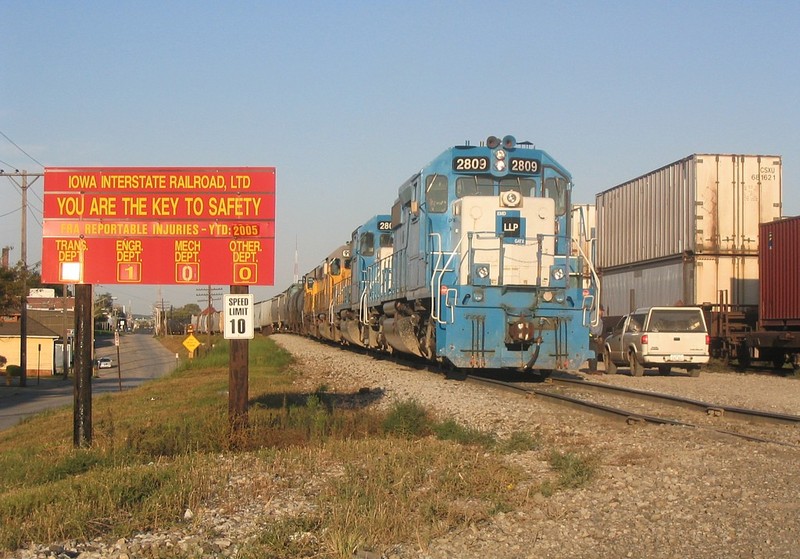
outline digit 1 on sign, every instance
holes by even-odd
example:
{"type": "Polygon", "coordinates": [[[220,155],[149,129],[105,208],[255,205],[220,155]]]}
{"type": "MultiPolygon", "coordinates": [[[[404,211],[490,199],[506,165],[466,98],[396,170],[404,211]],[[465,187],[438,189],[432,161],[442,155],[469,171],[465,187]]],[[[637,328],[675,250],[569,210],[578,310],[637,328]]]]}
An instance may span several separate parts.
{"type": "Polygon", "coordinates": [[[119,262],[117,266],[117,280],[121,283],[137,283],[141,282],[141,262],[119,262]]]}

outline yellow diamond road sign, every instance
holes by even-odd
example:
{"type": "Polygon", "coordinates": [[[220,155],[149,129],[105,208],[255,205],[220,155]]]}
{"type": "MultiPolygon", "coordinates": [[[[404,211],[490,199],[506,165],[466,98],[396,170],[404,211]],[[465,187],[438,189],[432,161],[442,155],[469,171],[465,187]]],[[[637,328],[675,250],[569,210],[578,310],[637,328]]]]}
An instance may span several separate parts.
{"type": "Polygon", "coordinates": [[[190,335],[183,341],[183,346],[190,352],[194,352],[201,344],[197,338],[192,334],[188,334],[190,335]]]}

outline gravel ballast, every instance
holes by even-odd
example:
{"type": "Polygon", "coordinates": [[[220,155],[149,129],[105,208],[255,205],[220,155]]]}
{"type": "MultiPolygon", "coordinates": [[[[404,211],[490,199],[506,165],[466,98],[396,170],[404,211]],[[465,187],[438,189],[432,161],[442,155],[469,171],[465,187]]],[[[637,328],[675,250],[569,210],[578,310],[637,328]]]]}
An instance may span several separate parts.
{"type": "MultiPolygon", "coordinates": [[[[793,445],[750,442],[709,431],[619,423],[535,399],[515,398],[503,393],[290,335],[274,335],[273,340],[296,356],[297,390],[311,392],[325,385],[330,392],[355,393],[364,388],[383,394],[376,405],[385,406],[413,399],[442,417],[503,437],[520,430],[538,434],[548,446],[561,451],[575,451],[596,457],[600,466],[592,483],[578,490],[561,490],[548,497],[537,495],[522,509],[500,514],[424,545],[417,542],[387,542],[380,554],[359,553],[364,557],[447,559],[585,558],[800,558],[800,470],[800,429],[787,425],[793,445]]],[[[236,511],[210,505],[202,511],[187,511],[186,523],[170,532],[141,534],[115,543],[91,542],[35,545],[5,557],[80,557],[84,559],[126,559],[161,556],[158,549],[186,549],[186,557],[236,557],[239,544],[254,536],[265,521],[303,506],[288,494],[248,496],[236,511]]],[[[623,370],[619,375],[581,375],[591,380],[680,395],[708,402],[800,415],[800,382],[792,377],[705,371],[697,378],[682,375],[631,377],[623,370]]],[[[511,454],[507,458],[532,473],[545,471],[549,466],[540,452],[511,454]]],[[[231,479],[232,491],[245,491],[251,471],[242,457],[243,467],[231,479]]]]}
{"type": "MultiPolygon", "coordinates": [[[[583,489],[559,492],[541,501],[541,507],[498,515],[490,521],[434,541],[427,549],[401,548],[389,551],[387,558],[539,558],[626,557],[679,558],[740,557],[757,558],[800,557],[800,470],[800,432],[793,426],[795,447],[743,441],[711,432],[696,432],[687,428],[626,425],[536,400],[515,399],[500,393],[360,355],[350,357],[348,352],[293,336],[279,335],[274,340],[297,356],[302,371],[315,371],[324,377],[305,376],[307,390],[324,383],[336,391],[382,388],[385,396],[380,406],[411,398],[445,417],[452,417],[466,425],[505,436],[516,431],[540,432],[549,443],[563,450],[577,450],[599,456],[601,466],[595,481],[583,489]]],[[[581,375],[591,380],[680,395],[703,401],[800,415],[800,383],[796,378],[728,372],[703,372],[698,378],[681,375],[632,377],[623,372],[616,375],[581,375]]],[[[542,470],[541,456],[515,456],[533,471],[542,470]]]]}

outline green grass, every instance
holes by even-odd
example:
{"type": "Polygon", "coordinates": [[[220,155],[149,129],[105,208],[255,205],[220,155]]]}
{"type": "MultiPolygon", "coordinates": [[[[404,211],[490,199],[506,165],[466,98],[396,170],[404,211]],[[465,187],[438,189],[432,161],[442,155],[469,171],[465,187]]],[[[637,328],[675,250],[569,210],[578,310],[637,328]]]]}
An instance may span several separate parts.
{"type": "MultiPolygon", "coordinates": [[[[588,484],[596,473],[596,459],[547,447],[537,434],[520,431],[505,439],[461,425],[452,419],[438,420],[417,401],[398,402],[382,413],[362,394],[338,394],[322,386],[310,392],[298,392],[292,383],[296,376],[291,357],[266,337],[250,342],[248,424],[242,433],[231,434],[228,417],[228,345],[219,339],[209,354],[182,362],[174,373],[133,390],[96,397],[93,402],[93,439],[91,449],[72,448],[72,408],[49,411],[0,434],[0,550],[11,550],[35,543],[102,538],[110,541],[144,531],[163,529],[180,522],[185,509],[199,510],[210,499],[231,510],[249,497],[280,498],[281,492],[301,495],[308,505],[287,516],[271,517],[257,537],[239,550],[240,557],[349,557],[355,547],[378,549],[383,545],[402,543],[416,545],[499,513],[534,506],[529,498],[535,491],[546,495],[588,484]],[[505,456],[532,451],[551,464],[551,481],[536,480],[505,456]],[[226,483],[237,476],[246,476],[247,486],[231,492],[226,483]]],[[[179,351],[180,338],[170,338],[171,350],[179,351]]]]}

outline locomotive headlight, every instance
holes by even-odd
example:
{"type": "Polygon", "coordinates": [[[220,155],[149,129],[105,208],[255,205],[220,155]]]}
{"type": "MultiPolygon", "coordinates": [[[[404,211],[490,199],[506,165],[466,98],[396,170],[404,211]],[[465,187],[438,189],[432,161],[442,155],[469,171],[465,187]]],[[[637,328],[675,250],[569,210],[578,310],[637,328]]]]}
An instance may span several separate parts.
{"type": "Polygon", "coordinates": [[[506,166],[506,162],[502,160],[499,160],[495,162],[495,168],[496,170],[501,172],[505,170],[506,166]]]}
{"type": "Polygon", "coordinates": [[[484,279],[488,277],[489,275],[489,270],[488,266],[483,265],[476,267],[476,273],[479,278],[484,279]]]}
{"type": "Polygon", "coordinates": [[[479,289],[475,289],[473,293],[473,301],[478,302],[482,302],[484,299],[484,294],[483,290],[479,289]]]}
{"type": "Polygon", "coordinates": [[[506,153],[504,150],[500,149],[495,152],[495,156],[497,160],[501,161],[506,159],[506,153]]]}
{"type": "Polygon", "coordinates": [[[553,292],[551,291],[545,291],[542,293],[542,297],[545,302],[551,302],[553,299],[553,292]]]}

